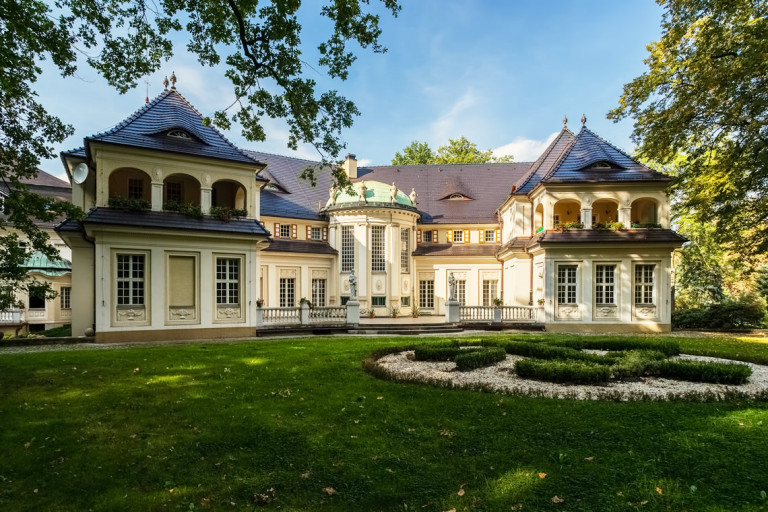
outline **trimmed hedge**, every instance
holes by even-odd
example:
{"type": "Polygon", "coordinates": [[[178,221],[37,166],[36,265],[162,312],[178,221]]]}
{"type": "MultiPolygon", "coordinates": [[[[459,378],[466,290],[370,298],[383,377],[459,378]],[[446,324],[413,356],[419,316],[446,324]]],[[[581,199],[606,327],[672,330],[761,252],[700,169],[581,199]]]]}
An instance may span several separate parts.
{"type": "Polygon", "coordinates": [[[746,383],[753,370],[747,365],[735,363],[723,363],[699,361],[664,360],[653,363],[653,370],[655,374],[661,377],[685,381],[740,385],[746,383]]]}
{"type": "Polygon", "coordinates": [[[611,376],[611,370],[608,366],[588,362],[553,360],[548,361],[539,359],[525,359],[515,362],[515,370],[519,377],[550,382],[561,383],[586,384],[598,384],[608,382],[611,376]]]}
{"type": "Polygon", "coordinates": [[[468,371],[487,366],[503,361],[506,357],[506,353],[504,349],[499,347],[494,347],[490,348],[485,348],[478,350],[465,350],[455,357],[456,369],[460,371],[468,371]]]}
{"type": "Polygon", "coordinates": [[[585,353],[573,348],[564,347],[553,345],[539,343],[521,342],[507,342],[501,344],[508,354],[516,355],[541,359],[546,360],[573,360],[584,361],[599,364],[613,364],[608,358],[595,354],[585,353]]]}
{"type": "Polygon", "coordinates": [[[414,352],[414,358],[418,361],[453,361],[456,356],[468,352],[480,350],[481,346],[464,349],[460,346],[451,342],[452,343],[445,344],[425,345],[417,347],[414,352]]]}
{"type": "Polygon", "coordinates": [[[622,352],[613,356],[614,364],[611,368],[611,374],[614,379],[619,380],[630,378],[637,378],[642,376],[648,374],[649,370],[654,367],[655,363],[666,359],[665,354],[659,351],[641,350],[631,350],[633,351],[622,352]]]}
{"type": "Polygon", "coordinates": [[[570,348],[579,350],[586,349],[616,351],[639,350],[649,350],[661,352],[668,356],[679,355],[680,351],[680,347],[678,341],[668,340],[637,340],[617,338],[607,338],[603,339],[575,339],[552,343],[557,346],[564,346],[570,348]]]}

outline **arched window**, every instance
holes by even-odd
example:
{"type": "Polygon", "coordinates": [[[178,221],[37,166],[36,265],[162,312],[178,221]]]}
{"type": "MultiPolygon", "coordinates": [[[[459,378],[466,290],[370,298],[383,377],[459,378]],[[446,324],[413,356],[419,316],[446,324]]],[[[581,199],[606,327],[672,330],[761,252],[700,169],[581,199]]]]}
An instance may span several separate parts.
{"type": "Polygon", "coordinates": [[[659,205],[658,201],[652,198],[641,198],[634,201],[631,206],[631,219],[632,227],[649,228],[656,227],[660,227],[659,222],[659,205]]]}
{"type": "Polygon", "coordinates": [[[246,210],[246,191],[242,184],[234,181],[226,180],[221,180],[214,183],[212,187],[212,207],[228,207],[228,208],[246,210]]]}
{"type": "Polygon", "coordinates": [[[149,175],[140,169],[130,168],[122,168],[113,171],[109,176],[109,183],[108,198],[125,198],[129,199],[151,201],[151,179],[149,175]]]}
{"type": "Polygon", "coordinates": [[[174,210],[178,207],[185,204],[192,204],[198,206],[200,205],[200,184],[194,177],[183,174],[172,174],[165,178],[163,184],[163,199],[164,209],[169,210],[174,210]]]}

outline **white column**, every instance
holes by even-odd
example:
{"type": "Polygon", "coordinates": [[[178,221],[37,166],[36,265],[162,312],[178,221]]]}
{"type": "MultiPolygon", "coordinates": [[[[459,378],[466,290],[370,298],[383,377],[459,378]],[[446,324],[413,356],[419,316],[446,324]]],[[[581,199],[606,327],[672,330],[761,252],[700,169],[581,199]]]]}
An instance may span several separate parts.
{"type": "Polygon", "coordinates": [[[592,229],[592,208],[581,208],[581,219],[585,230],[586,229],[592,229]]]}
{"type": "Polygon", "coordinates": [[[152,182],[151,187],[151,211],[162,211],[163,201],[163,182],[152,182]]]}
{"type": "Polygon", "coordinates": [[[201,187],[200,192],[201,190],[201,209],[204,214],[208,214],[212,205],[212,188],[208,187],[201,187]]]}

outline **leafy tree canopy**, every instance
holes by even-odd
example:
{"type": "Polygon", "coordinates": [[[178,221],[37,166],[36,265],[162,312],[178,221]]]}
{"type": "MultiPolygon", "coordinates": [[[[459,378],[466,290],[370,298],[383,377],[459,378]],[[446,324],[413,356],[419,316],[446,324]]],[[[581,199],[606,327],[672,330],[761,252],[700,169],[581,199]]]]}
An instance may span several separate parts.
{"type": "Polygon", "coordinates": [[[435,152],[424,142],[414,141],[404,149],[402,154],[398,151],[392,161],[392,165],[417,165],[440,164],[478,163],[499,162],[513,162],[512,154],[496,157],[492,155],[492,150],[482,151],[477,148],[477,144],[463,136],[458,139],[449,139],[448,144],[442,146],[435,152]]]}
{"type": "Polygon", "coordinates": [[[755,257],[768,249],[768,78],[768,3],[748,0],[657,0],[665,9],[662,21],[663,37],[649,45],[648,70],[624,87],[619,106],[608,114],[615,121],[629,116],[635,119],[633,134],[640,156],[666,165],[674,161],[681,152],[687,158],[675,168],[673,186],[680,208],[694,212],[700,220],[714,223],[715,229],[713,235],[731,250],[745,258],[755,257]]]}
{"type": "MultiPolygon", "coordinates": [[[[59,0],[53,4],[37,0],[0,0],[0,180],[11,193],[5,200],[5,214],[0,228],[13,227],[37,249],[55,257],[55,251],[46,245],[46,236],[35,227],[34,219],[47,220],[63,215],[78,217],[72,206],[51,200],[32,199],[19,179],[35,177],[40,160],[54,157],[54,145],[73,133],[73,128],[48,112],[38,99],[33,86],[42,77],[41,60],[51,61],[65,78],[76,73],[79,55],[121,93],[133,88],[141,77],[158,69],[173,55],[172,34],[184,31],[188,48],[205,67],[224,63],[236,100],[234,109],[217,111],[208,121],[226,130],[234,120],[240,123],[247,140],[265,140],[262,118],[284,118],[289,126],[289,147],[295,150],[301,142],[314,145],[326,165],[345,147],[339,133],[350,126],[359,112],[353,103],[333,90],[318,92],[315,80],[305,77],[306,63],[299,50],[301,30],[299,16],[302,0],[247,1],[177,0],[150,2],[143,0],[59,0]]],[[[319,42],[319,64],[331,78],[346,79],[355,57],[350,42],[378,53],[387,51],[380,43],[379,17],[366,0],[328,0],[310,4],[316,11],[307,15],[327,18],[333,25],[327,40],[319,42]]],[[[16,289],[20,284],[18,263],[25,255],[11,233],[0,237],[0,281],[16,289]]],[[[400,9],[397,0],[379,0],[385,10],[396,16],[400,9]]],[[[349,183],[335,164],[335,178],[343,185],[349,183]]],[[[313,181],[314,175],[310,170],[306,177],[313,181]]]]}

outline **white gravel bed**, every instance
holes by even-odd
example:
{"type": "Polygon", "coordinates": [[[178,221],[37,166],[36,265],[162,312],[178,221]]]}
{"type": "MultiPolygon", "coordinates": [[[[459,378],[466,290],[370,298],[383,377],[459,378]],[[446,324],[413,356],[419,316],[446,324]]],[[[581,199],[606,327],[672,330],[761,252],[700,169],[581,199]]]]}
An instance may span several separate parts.
{"type": "Polygon", "coordinates": [[[459,387],[552,398],[564,398],[584,400],[667,400],[674,399],[719,400],[739,397],[768,398],[768,366],[703,356],[679,355],[680,359],[747,364],[754,371],[745,385],[725,385],[683,381],[660,378],[643,378],[636,381],[626,381],[612,382],[605,385],[573,385],[552,383],[520,378],[514,372],[514,364],[523,356],[507,355],[505,360],[495,365],[466,372],[456,371],[454,362],[435,362],[415,361],[413,350],[383,356],[375,363],[393,379],[417,382],[425,382],[448,387],[459,387]]]}

